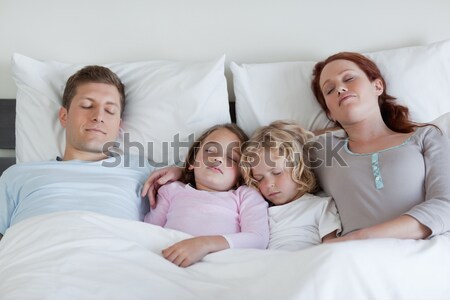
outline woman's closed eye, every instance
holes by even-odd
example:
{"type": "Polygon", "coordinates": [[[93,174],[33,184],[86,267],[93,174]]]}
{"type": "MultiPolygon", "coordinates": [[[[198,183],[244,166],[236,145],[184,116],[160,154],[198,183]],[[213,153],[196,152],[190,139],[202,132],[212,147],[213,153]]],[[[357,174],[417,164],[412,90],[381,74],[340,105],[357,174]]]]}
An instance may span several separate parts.
{"type": "Polygon", "coordinates": [[[330,87],[330,88],[325,89],[325,93],[326,95],[330,95],[334,90],[334,87],[330,87]]]}
{"type": "Polygon", "coordinates": [[[345,78],[344,77],[344,82],[348,82],[353,80],[355,77],[353,76],[349,76],[345,78]]]}

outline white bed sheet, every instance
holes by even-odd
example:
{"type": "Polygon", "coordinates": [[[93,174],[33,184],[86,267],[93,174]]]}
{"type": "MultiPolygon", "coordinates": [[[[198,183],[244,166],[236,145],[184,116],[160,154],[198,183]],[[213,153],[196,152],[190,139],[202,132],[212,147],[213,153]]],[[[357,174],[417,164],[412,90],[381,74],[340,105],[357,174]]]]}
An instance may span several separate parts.
{"type": "Polygon", "coordinates": [[[0,243],[0,300],[51,299],[134,299],[247,299],[397,299],[450,299],[450,238],[443,236],[423,241],[387,239],[360,241],[323,245],[296,252],[286,252],[270,250],[227,250],[208,255],[200,262],[186,269],[180,268],[162,258],[160,254],[161,250],[171,244],[190,236],[183,233],[139,222],[129,221],[86,212],[64,212],[35,217],[21,222],[8,230],[0,243]]]}

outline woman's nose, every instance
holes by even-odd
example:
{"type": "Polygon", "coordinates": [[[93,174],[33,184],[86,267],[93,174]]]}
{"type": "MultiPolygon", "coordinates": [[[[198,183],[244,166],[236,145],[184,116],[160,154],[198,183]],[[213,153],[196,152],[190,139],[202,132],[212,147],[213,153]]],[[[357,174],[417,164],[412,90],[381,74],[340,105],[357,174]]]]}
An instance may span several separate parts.
{"type": "Polygon", "coordinates": [[[342,87],[337,88],[337,92],[339,96],[341,94],[343,93],[348,91],[348,90],[347,88],[342,86],[342,87]]]}

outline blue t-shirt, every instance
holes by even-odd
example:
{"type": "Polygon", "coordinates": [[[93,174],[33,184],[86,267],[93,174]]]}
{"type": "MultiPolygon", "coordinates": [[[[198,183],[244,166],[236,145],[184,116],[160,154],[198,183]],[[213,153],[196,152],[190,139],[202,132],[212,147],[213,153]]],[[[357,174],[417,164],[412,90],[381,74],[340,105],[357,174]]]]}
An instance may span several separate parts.
{"type": "Polygon", "coordinates": [[[142,220],[149,207],[147,199],[142,199],[140,195],[142,186],[152,169],[146,160],[140,161],[136,156],[127,161],[120,156],[94,162],[74,160],[68,161],[53,161],[17,164],[7,169],[0,178],[0,233],[4,234],[8,228],[18,222],[31,217],[53,212],[74,210],[91,211],[114,217],[135,220],[142,220]]]}

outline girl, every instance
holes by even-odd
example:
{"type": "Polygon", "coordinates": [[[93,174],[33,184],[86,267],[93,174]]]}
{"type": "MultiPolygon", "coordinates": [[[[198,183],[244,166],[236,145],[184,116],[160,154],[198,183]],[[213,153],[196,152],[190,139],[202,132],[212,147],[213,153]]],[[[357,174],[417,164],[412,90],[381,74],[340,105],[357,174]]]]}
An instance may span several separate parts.
{"type": "Polygon", "coordinates": [[[375,63],[359,53],[343,52],[331,56],[315,65],[313,76],[312,87],[317,100],[332,121],[344,129],[346,137],[342,139],[335,137],[317,140],[323,146],[318,149],[316,162],[323,162],[315,169],[323,189],[335,199],[343,224],[343,236],[332,241],[378,238],[422,239],[450,231],[450,187],[448,183],[450,176],[450,142],[436,127],[428,124],[416,124],[409,120],[408,109],[396,103],[395,98],[387,94],[385,81],[375,63]],[[339,163],[327,164],[330,146],[335,156],[339,156],[345,165],[339,163]]]}
{"type": "Polygon", "coordinates": [[[189,150],[181,182],[177,181],[163,186],[159,189],[157,199],[158,205],[146,215],[144,221],[153,224],[185,232],[197,237],[181,241],[162,251],[164,257],[178,266],[186,267],[200,260],[209,253],[215,252],[229,248],[256,248],[265,249],[268,243],[269,235],[267,204],[258,192],[246,186],[240,186],[242,182],[239,167],[240,155],[240,144],[247,140],[245,133],[234,124],[225,124],[212,127],[202,134],[189,150]]]}
{"type": "Polygon", "coordinates": [[[269,249],[297,250],[321,243],[324,240],[335,238],[340,229],[340,222],[334,202],[328,197],[320,197],[309,194],[316,190],[316,180],[313,173],[305,163],[307,152],[306,142],[314,135],[303,129],[296,123],[284,121],[276,121],[257,130],[243,148],[241,163],[244,178],[248,186],[258,188],[266,199],[272,205],[269,209],[270,233],[269,249]]]}

